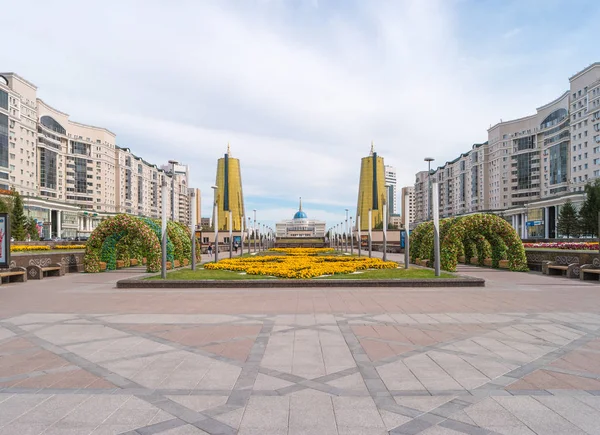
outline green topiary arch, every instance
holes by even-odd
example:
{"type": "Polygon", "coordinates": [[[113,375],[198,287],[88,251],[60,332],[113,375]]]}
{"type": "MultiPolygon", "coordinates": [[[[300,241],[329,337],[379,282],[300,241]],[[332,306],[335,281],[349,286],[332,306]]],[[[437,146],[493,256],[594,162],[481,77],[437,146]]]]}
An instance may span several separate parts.
{"type": "MultiPolygon", "coordinates": [[[[156,272],[160,270],[160,262],[161,248],[158,238],[151,228],[143,221],[136,217],[124,214],[120,214],[102,221],[92,233],[90,238],[87,243],[84,258],[84,270],[91,273],[100,272],[100,268],[101,254],[107,258],[111,258],[113,254],[109,250],[116,250],[116,245],[125,238],[138,244],[147,260],[147,272],[156,272]],[[109,239],[109,243],[102,252],[106,239],[109,239]],[[117,233],[120,237],[114,237],[117,233]]],[[[118,255],[115,251],[114,256],[118,255]]]]}
{"type": "MultiPolygon", "coordinates": [[[[527,271],[527,261],[524,248],[521,240],[512,226],[505,220],[493,214],[476,214],[463,217],[452,226],[452,230],[448,232],[441,244],[440,261],[442,270],[455,271],[461,250],[470,252],[475,244],[478,256],[491,255],[492,259],[492,265],[496,266],[505,252],[509,263],[509,269],[513,271],[527,271]]],[[[478,260],[482,264],[483,258],[478,260]]]]}

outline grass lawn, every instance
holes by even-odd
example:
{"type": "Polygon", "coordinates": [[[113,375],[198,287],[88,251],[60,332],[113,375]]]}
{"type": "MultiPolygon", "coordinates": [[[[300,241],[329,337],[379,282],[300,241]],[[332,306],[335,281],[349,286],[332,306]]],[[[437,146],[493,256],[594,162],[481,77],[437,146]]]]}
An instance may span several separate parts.
{"type": "MultiPolygon", "coordinates": [[[[398,268],[396,269],[391,269],[371,270],[363,271],[363,273],[345,274],[337,274],[330,276],[320,278],[318,277],[313,279],[411,279],[436,278],[434,275],[434,271],[430,269],[410,268],[407,270],[403,268],[398,268]]],[[[441,271],[440,278],[456,278],[456,275],[444,272],[441,271]]]]}
{"type": "MultiPolygon", "coordinates": [[[[338,274],[331,276],[312,279],[351,279],[355,280],[366,279],[410,279],[435,278],[433,270],[416,268],[410,268],[409,270],[403,269],[395,269],[369,270],[362,273],[350,274],[338,274]]],[[[268,279],[285,279],[283,278],[277,278],[260,275],[242,275],[238,272],[222,270],[212,270],[198,269],[195,271],[188,269],[183,269],[167,273],[167,279],[174,280],[245,280],[268,279]]],[[[442,272],[440,278],[457,278],[453,274],[442,272]]],[[[160,278],[160,274],[146,279],[156,280],[160,278]]]]}
{"type": "MultiPolygon", "coordinates": [[[[195,272],[190,269],[185,269],[169,272],[167,272],[167,279],[172,280],[232,280],[265,279],[274,279],[276,278],[259,275],[241,275],[240,272],[221,270],[206,270],[202,268],[198,268],[195,272]]],[[[160,275],[147,278],[152,280],[161,279],[160,275]]]]}

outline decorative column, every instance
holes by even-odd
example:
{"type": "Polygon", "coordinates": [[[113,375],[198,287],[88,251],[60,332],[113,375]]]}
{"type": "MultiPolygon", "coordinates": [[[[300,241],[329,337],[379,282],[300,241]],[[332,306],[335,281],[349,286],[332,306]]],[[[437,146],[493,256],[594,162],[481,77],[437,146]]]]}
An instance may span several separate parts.
{"type": "Polygon", "coordinates": [[[62,225],[61,212],[59,209],[57,212],[57,237],[60,238],[62,237],[62,233],[61,229],[62,225]]]}
{"type": "Polygon", "coordinates": [[[549,237],[549,207],[545,206],[547,207],[544,207],[544,223],[545,235],[545,239],[548,239],[549,237]]]}

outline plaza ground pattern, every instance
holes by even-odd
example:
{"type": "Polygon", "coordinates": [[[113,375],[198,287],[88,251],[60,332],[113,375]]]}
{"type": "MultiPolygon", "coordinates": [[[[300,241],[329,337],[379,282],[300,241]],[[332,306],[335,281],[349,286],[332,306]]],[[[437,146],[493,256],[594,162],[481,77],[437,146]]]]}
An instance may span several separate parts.
{"type": "Polygon", "coordinates": [[[261,434],[337,434],[341,435],[418,434],[600,434],[600,289],[598,283],[459,265],[459,273],[486,278],[486,288],[413,288],[189,289],[116,290],[115,281],[144,272],[135,268],[97,274],[76,274],[0,287],[0,434],[261,434]]]}

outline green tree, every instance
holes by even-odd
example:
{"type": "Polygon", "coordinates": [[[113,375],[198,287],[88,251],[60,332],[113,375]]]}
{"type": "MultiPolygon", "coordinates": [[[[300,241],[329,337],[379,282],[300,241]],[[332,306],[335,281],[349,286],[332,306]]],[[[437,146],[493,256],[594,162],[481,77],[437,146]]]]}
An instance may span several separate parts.
{"type": "Polygon", "coordinates": [[[583,234],[594,236],[598,235],[598,223],[600,208],[600,179],[596,178],[593,183],[589,183],[584,187],[585,196],[585,200],[579,212],[581,230],[583,234]]]}
{"type": "Polygon", "coordinates": [[[579,236],[579,230],[580,224],[579,217],[577,211],[569,199],[564,204],[560,209],[560,213],[558,219],[558,230],[560,234],[565,235],[568,239],[572,236],[579,236]]]}
{"type": "Polygon", "coordinates": [[[22,198],[16,191],[14,194],[14,203],[13,210],[11,218],[11,236],[17,241],[21,241],[25,240],[26,232],[25,228],[26,218],[24,214],[22,198]]]}
{"type": "Polygon", "coordinates": [[[35,219],[29,216],[26,220],[25,227],[26,233],[29,234],[31,240],[34,241],[38,241],[39,239],[39,234],[37,229],[37,225],[35,219]]]}

